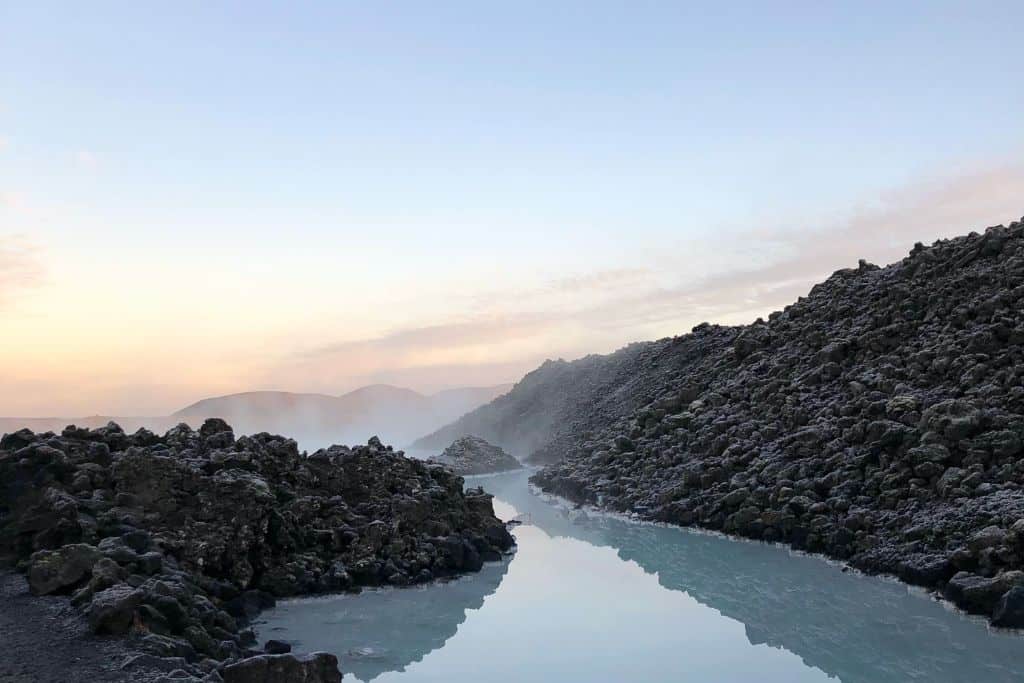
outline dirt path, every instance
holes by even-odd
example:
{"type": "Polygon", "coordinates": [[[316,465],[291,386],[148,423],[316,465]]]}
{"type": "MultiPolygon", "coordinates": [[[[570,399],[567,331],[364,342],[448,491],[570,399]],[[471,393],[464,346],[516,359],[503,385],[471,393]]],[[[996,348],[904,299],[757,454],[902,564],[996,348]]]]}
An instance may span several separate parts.
{"type": "Polygon", "coordinates": [[[117,669],[130,656],[122,642],[112,638],[101,638],[91,634],[84,619],[71,605],[67,597],[33,596],[29,593],[24,575],[0,568],[0,683],[48,683],[128,681],[129,677],[117,669]]]}

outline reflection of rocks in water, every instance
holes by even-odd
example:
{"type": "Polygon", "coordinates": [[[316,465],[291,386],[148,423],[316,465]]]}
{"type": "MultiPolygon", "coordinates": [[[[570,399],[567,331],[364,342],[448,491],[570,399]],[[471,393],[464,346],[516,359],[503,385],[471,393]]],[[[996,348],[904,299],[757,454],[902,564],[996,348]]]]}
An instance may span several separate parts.
{"type": "Polygon", "coordinates": [[[478,574],[468,575],[448,582],[410,588],[369,590],[357,595],[342,595],[282,602],[274,609],[263,614],[257,633],[263,641],[284,634],[297,651],[325,650],[336,654],[347,680],[350,675],[367,682],[386,672],[403,670],[445,644],[457,631],[466,618],[467,611],[479,609],[487,596],[495,592],[508,570],[510,560],[487,564],[478,574]]]}
{"type": "Polygon", "coordinates": [[[1024,651],[1024,639],[1017,635],[990,632],[983,623],[955,614],[941,604],[896,582],[842,571],[836,565],[771,546],[621,520],[551,505],[529,492],[524,481],[529,475],[517,473],[474,481],[528,518],[548,535],[572,537],[595,545],[617,548],[619,556],[656,575],[664,588],[686,592],[698,601],[745,625],[747,638],[754,645],[765,644],[795,653],[808,665],[816,667],[846,683],[880,683],[915,680],[1008,682],[1022,680],[1018,662],[1024,651]]]}

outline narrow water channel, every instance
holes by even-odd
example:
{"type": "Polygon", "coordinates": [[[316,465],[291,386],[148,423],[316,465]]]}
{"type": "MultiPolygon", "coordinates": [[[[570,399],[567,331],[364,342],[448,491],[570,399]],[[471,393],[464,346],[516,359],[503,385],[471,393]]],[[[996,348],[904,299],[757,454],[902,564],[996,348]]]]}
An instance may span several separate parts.
{"type": "Polygon", "coordinates": [[[889,580],[842,571],[840,566],[775,547],[585,513],[541,498],[529,491],[527,471],[470,480],[493,493],[499,518],[518,516],[528,521],[515,529],[518,549],[513,559],[488,565],[479,574],[421,588],[367,591],[362,594],[287,601],[263,616],[259,636],[290,641],[297,651],[327,650],[338,654],[347,680],[409,683],[413,681],[519,683],[523,681],[655,683],[672,681],[788,683],[840,680],[846,683],[1002,681],[1024,681],[1024,636],[990,629],[983,621],[963,616],[920,591],[889,580]]]}

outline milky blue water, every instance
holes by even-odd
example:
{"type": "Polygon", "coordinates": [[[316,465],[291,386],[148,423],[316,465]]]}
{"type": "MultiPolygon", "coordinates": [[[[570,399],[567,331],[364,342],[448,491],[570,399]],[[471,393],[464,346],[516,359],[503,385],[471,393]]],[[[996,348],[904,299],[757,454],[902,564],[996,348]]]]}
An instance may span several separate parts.
{"type": "Polygon", "coordinates": [[[538,497],[529,491],[526,471],[469,480],[493,493],[499,517],[525,516],[529,521],[514,530],[519,549],[511,560],[487,565],[479,574],[421,588],[367,591],[360,595],[286,601],[262,616],[259,637],[288,640],[297,651],[327,650],[339,655],[346,679],[384,683],[439,682],[661,683],[666,681],[792,683],[840,680],[847,683],[1024,681],[1024,635],[991,630],[981,621],[960,615],[924,593],[891,581],[842,571],[839,566],[776,547],[585,513],[538,497]]]}

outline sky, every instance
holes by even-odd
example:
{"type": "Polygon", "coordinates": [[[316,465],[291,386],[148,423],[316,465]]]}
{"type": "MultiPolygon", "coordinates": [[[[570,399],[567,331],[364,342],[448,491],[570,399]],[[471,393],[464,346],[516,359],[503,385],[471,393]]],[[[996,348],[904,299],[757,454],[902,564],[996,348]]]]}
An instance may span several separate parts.
{"type": "Polygon", "coordinates": [[[684,333],[703,320],[738,325],[781,308],[835,270],[866,259],[883,264],[902,258],[913,245],[1017,220],[1024,212],[1024,51],[1019,48],[1024,2],[321,2],[33,2],[0,2],[0,415],[162,415],[206,396],[260,389],[338,393],[379,381],[425,391],[513,382],[545,359],[609,352],[628,342],[684,333]]]}

